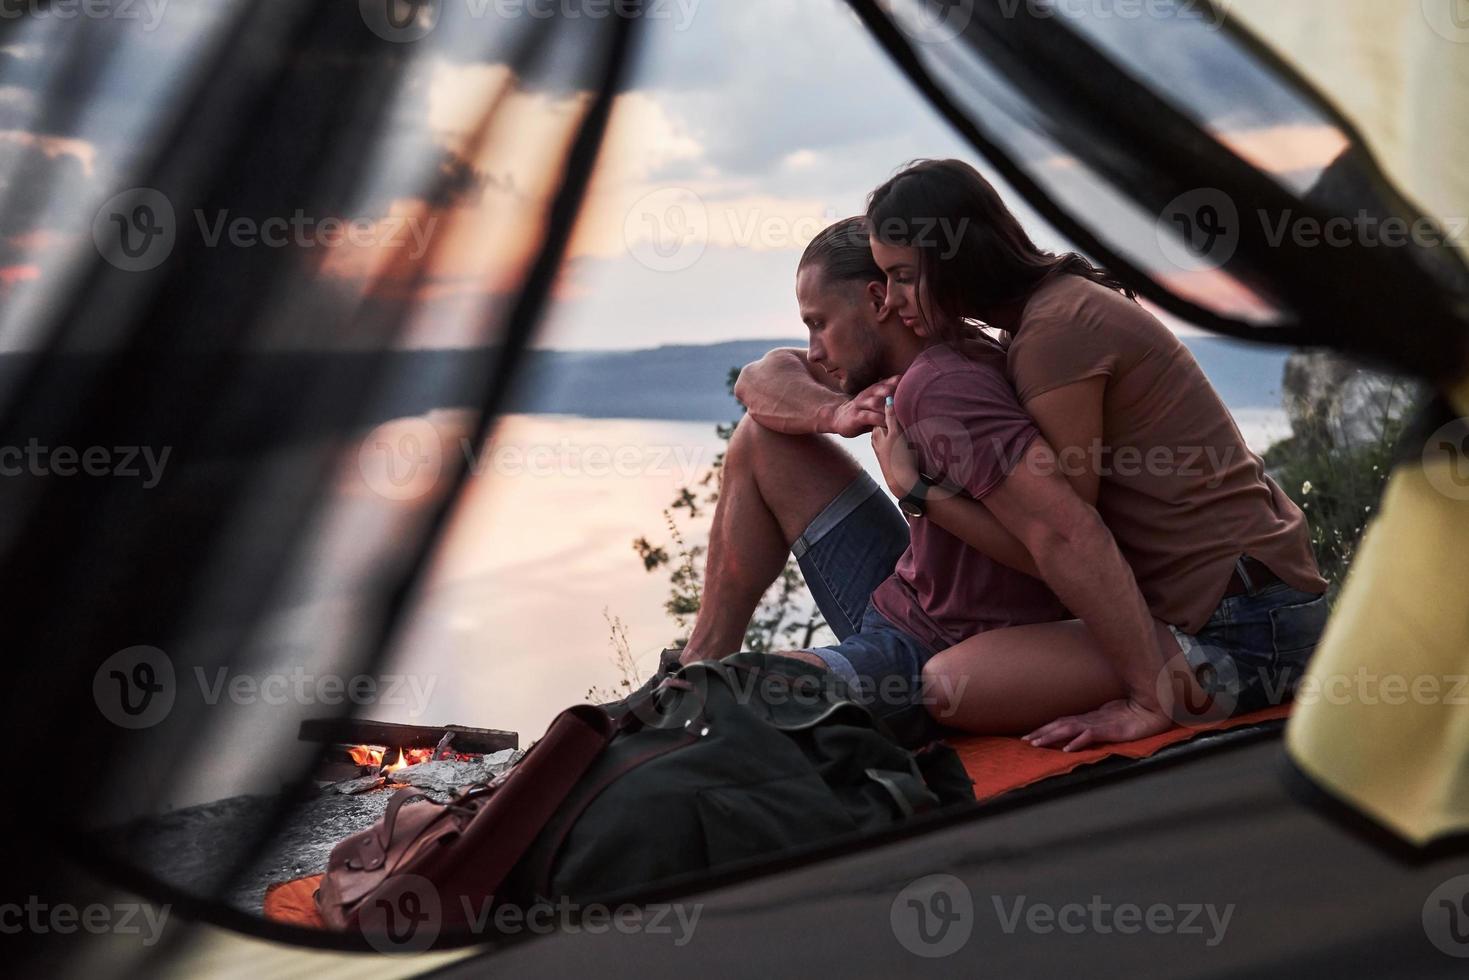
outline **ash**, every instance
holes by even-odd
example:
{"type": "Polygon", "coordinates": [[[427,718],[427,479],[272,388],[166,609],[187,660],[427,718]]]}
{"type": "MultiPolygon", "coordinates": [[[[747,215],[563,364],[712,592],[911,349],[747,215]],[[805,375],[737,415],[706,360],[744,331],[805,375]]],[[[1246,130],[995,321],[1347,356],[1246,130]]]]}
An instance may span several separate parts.
{"type": "Polygon", "coordinates": [[[293,803],[277,832],[268,840],[260,841],[275,810],[281,803],[280,797],[242,796],[229,798],[141,820],[101,835],[102,843],[127,862],[176,887],[202,897],[219,897],[233,907],[260,914],[265,892],[272,883],[323,872],[331,849],[341,840],[368,827],[380,819],[400,781],[421,789],[427,795],[406,805],[417,805],[429,798],[444,803],[461,787],[487,781],[515,763],[522,753],[508,750],[471,761],[434,760],[397,771],[389,784],[370,777],[327,786],[318,793],[293,803]],[[257,857],[233,882],[228,875],[245,847],[253,847],[257,857]]]}

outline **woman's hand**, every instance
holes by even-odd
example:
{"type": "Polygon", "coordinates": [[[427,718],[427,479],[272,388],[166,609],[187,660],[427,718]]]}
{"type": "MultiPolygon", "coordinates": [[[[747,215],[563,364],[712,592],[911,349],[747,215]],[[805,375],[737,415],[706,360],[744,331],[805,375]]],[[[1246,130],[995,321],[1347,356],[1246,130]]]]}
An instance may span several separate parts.
{"type": "Polygon", "coordinates": [[[1131,741],[1162,733],[1174,727],[1175,723],[1169,716],[1130,698],[1111,701],[1088,713],[1061,718],[1024,735],[1022,739],[1037,747],[1062,749],[1069,752],[1105,743],[1131,741]]]}
{"type": "Polygon", "coordinates": [[[885,404],[885,425],[873,429],[871,438],[873,448],[887,485],[895,497],[903,498],[919,483],[919,470],[911,448],[903,431],[896,418],[892,398],[888,397],[885,404]]]}

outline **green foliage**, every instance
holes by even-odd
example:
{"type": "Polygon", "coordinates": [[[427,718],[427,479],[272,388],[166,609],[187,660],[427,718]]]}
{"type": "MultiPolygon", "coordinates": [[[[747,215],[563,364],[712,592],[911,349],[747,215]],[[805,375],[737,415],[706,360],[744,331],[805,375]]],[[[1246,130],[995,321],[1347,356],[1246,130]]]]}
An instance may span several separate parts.
{"type": "MultiPolygon", "coordinates": [[[[673,552],[640,536],[632,545],[649,573],[668,568],[670,591],[665,607],[679,631],[673,645],[684,645],[701,604],[704,545],[688,545],[676,519],[679,511],[686,511],[689,519],[697,519],[717,503],[725,455],[721,450],[705,473],[691,485],[680,488],[664,515],[673,552]]],[[[791,558],[761,602],[746,632],[744,649],[763,652],[810,647],[826,625],[804,581],[797,562],[791,558]]],[[[716,426],[717,437],[728,443],[739,420],[716,426]]],[[[732,367],[726,380],[731,394],[740,369],[732,367]]]]}
{"type": "MultiPolygon", "coordinates": [[[[1379,437],[1370,442],[1353,444],[1346,436],[1342,419],[1318,412],[1296,422],[1294,436],[1271,447],[1263,456],[1267,467],[1281,488],[1302,508],[1310,524],[1313,547],[1321,573],[1328,581],[1333,602],[1343,582],[1361,537],[1380,500],[1405,424],[1384,410],[1379,437]]],[[[1390,395],[1384,402],[1391,407],[1395,399],[1390,395]]]]}

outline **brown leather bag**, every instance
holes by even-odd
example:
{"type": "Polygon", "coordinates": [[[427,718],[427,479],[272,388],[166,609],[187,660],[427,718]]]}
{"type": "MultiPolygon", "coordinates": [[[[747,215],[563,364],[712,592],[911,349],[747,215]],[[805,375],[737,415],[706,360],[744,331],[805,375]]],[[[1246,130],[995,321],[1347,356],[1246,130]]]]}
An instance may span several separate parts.
{"type": "Polygon", "coordinates": [[[590,705],[579,705],[562,712],[520,762],[486,786],[474,787],[448,805],[426,801],[403,807],[422,792],[405,788],[394,795],[379,823],[342,841],[332,851],[315,901],[324,921],[332,929],[373,928],[362,920],[378,904],[399,903],[405,882],[432,895],[413,895],[415,909],[431,903],[434,908],[434,931],[467,927],[487,906],[509,872],[612,737],[616,726],[604,710],[590,705]]]}

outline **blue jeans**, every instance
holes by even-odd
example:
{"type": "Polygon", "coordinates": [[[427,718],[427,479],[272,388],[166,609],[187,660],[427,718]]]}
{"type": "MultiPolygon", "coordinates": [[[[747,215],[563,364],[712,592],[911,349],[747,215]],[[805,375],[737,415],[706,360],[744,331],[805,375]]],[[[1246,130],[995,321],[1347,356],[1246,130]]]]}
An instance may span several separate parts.
{"type": "MultiPolygon", "coordinates": [[[[1199,634],[1186,634],[1174,628],[1173,632],[1204,690],[1220,705],[1208,713],[1209,717],[1251,712],[1288,701],[1299,683],[1326,624],[1330,610],[1325,596],[1298,590],[1279,582],[1260,589],[1224,599],[1199,634]]],[[[1196,714],[1193,706],[1183,705],[1182,711],[1196,714]]]]}
{"type": "Polygon", "coordinates": [[[913,706],[920,688],[923,665],[937,652],[891,623],[871,604],[871,594],[892,574],[909,541],[908,523],[875,480],[863,472],[818,515],[791,548],[823,617],[841,641],[832,646],[811,650],[881,718],[913,706]]]}

